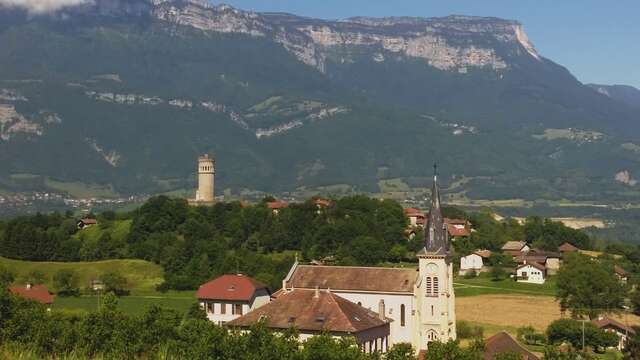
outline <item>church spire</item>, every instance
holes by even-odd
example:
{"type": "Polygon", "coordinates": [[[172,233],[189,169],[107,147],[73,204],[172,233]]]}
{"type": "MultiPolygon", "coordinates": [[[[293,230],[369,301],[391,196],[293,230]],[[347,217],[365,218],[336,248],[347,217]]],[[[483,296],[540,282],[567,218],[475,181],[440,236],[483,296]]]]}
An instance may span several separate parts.
{"type": "Polygon", "coordinates": [[[433,184],[431,198],[431,204],[429,214],[427,221],[427,225],[425,229],[425,251],[430,254],[445,255],[447,254],[449,249],[448,242],[448,233],[441,210],[439,187],[437,181],[437,164],[434,164],[434,171],[433,184]]]}

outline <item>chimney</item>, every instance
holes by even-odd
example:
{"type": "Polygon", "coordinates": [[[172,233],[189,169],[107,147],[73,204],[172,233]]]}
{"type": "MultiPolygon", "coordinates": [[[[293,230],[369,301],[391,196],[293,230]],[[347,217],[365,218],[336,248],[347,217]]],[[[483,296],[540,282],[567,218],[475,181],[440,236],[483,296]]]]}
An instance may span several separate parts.
{"type": "Polygon", "coordinates": [[[379,304],[379,309],[378,313],[380,320],[386,321],[385,312],[385,304],[383,299],[380,299],[379,304]]]}
{"type": "Polygon", "coordinates": [[[319,287],[317,286],[316,285],[315,290],[314,298],[317,298],[315,299],[319,298],[319,287]]]}

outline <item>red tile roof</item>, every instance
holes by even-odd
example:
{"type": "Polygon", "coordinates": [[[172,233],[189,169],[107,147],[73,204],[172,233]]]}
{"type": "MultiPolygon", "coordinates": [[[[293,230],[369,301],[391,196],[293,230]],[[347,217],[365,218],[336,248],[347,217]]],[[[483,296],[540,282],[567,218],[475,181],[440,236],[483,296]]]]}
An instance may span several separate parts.
{"type": "Polygon", "coordinates": [[[619,322],[615,320],[608,318],[604,317],[606,318],[600,318],[592,321],[593,324],[599,328],[616,328],[622,332],[627,332],[630,334],[634,334],[636,333],[634,329],[619,322]]]}
{"type": "Polygon", "coordinates": [[[316,287],[323,289],[360,291],[393,292],[413,293],[413,288],[417,279],[418,272],[414,269],[363,267],[335,266],[320,266],[298,265],[292,274],[290,280],[286,283],[287,288],[300,288],[313,289],[316,287]]]}
{"type": "Polygon", "coordinates": [[[465,227],[457,227],[461,225],[455,224],[447,224],[449,235],[452,237],[466,237],[470,236],[470,231],[465,227]]]}
{"type": "Polygon", "coordinates": [[[567,242],[566,242],[558,247],[558,251],[562,253],[569,252],[574,252],[579,250],[578,248],[571,244],[567,242]]]}
{"type": "Polygon", "coordinates": [[[616,274],[622,277],[626,277],[627,274],[625,270],[619,266],[615,264],[614,269],[615,274],[616,274]]]}
{"type": "Polygon", "coordinates": [[[22,285],[20,286],[16,286],[9,288],[10,292],[17,296],[27,299],[37,301],[43,304],[53,304],[53,296],[49,292],[48,288],[44,285],[34,285],[30,286],[26,285],[22,285]]]}
{"type": "Polygon", "coordinates": [[[277,201],[272,201],[267,203],[267,206],[268,208],[273,210],[285,208],[289,206],[288,202],[281,200],[275,200],[277,201]]]}
{"type": "Polygon", "coordinates": [[[196,294],[197,299],[236,301],[249,301],[253,298],[255,291],[262,289],[267,289],[267,287],[259,282],[249,277],[242,275],[223,275],[200,286],[196,294]]]}
{"type": "Polygon", "coordinates": [[[79,221],[86,225],[93,225],[97,224],[97,220],[96,219],[84,218],[86,219],[82,219],[79,221]]]}
{"type": "Polygon", "coordinates": [[[326,199],[318,198],[313,200],[314,204],[318,206],[319,207],[327,207],[331,205],[331,201],[326,199]]]}
{"type": "Polygon", "coordinates": [[[273,301],[254,310],[226,324],[231,327],[249,327],[263,319],[268,327],[278,329],[286,329],[294,327],[302,331],[320,331],[325,330],[330,332],[354,334],[377,327],[388,326],[389,319],[381,320],[378,314],[326,290],[295,289],[281,295],[273,301]]]}
{"type": "Polygon", "coordinates": [[[503,331],[486,340],[485,344],[484,359],[487,360],[495,360],[496,355],[506,353],[517,353],[521,354],[523,360],[539,360],[539,358],[518,343],[506,332],[503,331]]]}

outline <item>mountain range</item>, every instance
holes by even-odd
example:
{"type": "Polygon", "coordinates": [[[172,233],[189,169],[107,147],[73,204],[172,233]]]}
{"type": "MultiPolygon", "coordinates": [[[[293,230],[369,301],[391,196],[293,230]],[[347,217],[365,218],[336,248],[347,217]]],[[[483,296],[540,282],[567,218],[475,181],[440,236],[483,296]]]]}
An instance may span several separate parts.
{"type": "Polygon", "coordinates": [[[256,13],[196,0],[96,0],[42,14],[0,5],[0,161],[0,190],[17,191],[53,188],[51,184],[87,184],[106,187],[120,194],[155,193],[193,187],[196,156],[208,152],[216,157],[218,191],[252,189],[273,192],[346,184],[362,191],[377,192],[380,180],[398,179],[412,187],[426,187],[436,161],[450,193],[469,198],[509,199],[513,198],[629,201],[640,198],[640,114],[637,91],[580,83],[568,70],[539,54],[519,22],[495,18],[458,16],[438,18],[393,17],[385,18],[361,17],[332,21],[278,13],[256,13]]]}

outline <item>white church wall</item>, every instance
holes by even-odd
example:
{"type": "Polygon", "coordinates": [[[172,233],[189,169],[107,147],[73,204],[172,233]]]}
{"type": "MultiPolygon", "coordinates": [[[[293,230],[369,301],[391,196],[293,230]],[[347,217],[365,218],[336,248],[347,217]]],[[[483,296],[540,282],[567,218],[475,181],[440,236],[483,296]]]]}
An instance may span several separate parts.
{"type": "Polygon", "coordinates": [[[350,301],[360,305],[377,313],[380,299],[384,300],[385,306],[385,315],[393,320],[390,326],[390,344],[395,344],[404,342],[411,343],[413,338],[412,331],[414,327],[414,298],[413,294],[368,293],[358,292],[346,292],[335,290],[330,290],[334,293],[350,301]],[[401,315],[402,305],[404,305],[405,315],[405,319],[404,326],[402,326],[401,315]]]}

